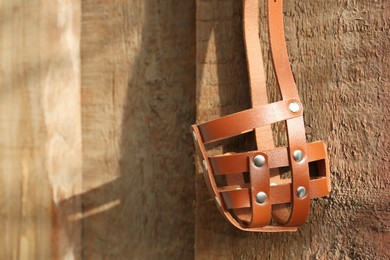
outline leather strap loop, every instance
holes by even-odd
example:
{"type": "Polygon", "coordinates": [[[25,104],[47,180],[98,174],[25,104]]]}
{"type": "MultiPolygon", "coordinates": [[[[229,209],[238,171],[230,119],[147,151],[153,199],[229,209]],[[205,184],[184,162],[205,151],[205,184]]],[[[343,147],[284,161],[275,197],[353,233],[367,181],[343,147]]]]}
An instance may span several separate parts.
{"type": "MultiPolygon", "coordinates": [[[[305,155],[307,154],[303,117],[298,117],[287,121],[287,130],[289,145],[289,154],[292,171],[292,210],[288,219],[284,216],[274,213],[277,219],[287,226],[293,226],[302,225],[306,220],[309,212],[310,204],[310,197],[306,196],[302,198],[297,197],[296,191],[300,187],[304,187],[308,194],[310,187],[309,182],[308,165],[305,160],[298,162],[293,158],[293,153],[299,150],[305,155]]],[[[282,0],[268,0],[269,25],[270,37],[270,43],[273,63],[278,84],[283,99],[295,98],[299,100],[298,91],[293,76],[288,58],[287,49],[285,41],[283,19],[283,9],[282,0]]]]}
{"type": "MultiPolygon", "coordinates": [[[[301,116],[287,121],[287,131],[289,146],[289,157],[291,166],[292,186],[292,208],[291,215],[285,223],[280,223],[289,226],[296,226],[304,224],[306,220],[309,213],[310,203],[310,196],[305,196],[302,198],[297,197],[297,191],[299,187],[304,187],[307,191],[308,195],[310,191],[310,187],[309,183],[310,179],[309,174],[309,169],[307,159],[307,153],[305,135],[303,121],[303,117],[301,116]],[[295,160],[293,155],[295,151],[300,151],[304,154],[302,160],[298,162],[295,160]]],[[[279,222],[282,221],[286,218],[277,215],[279,222]]]]}

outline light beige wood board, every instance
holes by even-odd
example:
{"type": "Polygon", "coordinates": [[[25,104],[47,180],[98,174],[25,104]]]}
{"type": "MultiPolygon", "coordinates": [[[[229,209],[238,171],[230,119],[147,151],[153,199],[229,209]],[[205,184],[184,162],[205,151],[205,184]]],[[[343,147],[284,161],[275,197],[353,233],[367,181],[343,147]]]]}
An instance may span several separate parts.
{"type": "Polygon", "coordinates": [[[54,1],[0,0],[0,7],[0,226],[0,259],[79,259],[81,250],[80,240],[81,230],[79,223],[71,221],[70,213],[81,208],[78,202],[64,205],[63,201],[81,192],[81,177],[82,173],[81,158],[80,61],[79,53],[80,31],[80,2],[76,0],[66,1],[54,1]]]}

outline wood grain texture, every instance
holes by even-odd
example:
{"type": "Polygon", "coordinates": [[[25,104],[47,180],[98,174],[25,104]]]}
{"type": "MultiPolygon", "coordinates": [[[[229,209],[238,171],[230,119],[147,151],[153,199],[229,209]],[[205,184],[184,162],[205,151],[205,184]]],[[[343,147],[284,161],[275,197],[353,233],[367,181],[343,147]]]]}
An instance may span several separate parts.
{"type": "Polygon", "coordinates": [[[13,1],[1,0],[0,7],[0,192],[0,259],[80,259],[80,239],[81,229],[79,224],[68,219],[68,212],[80,210],[81,206],[78,202],[67,204],[65,208],[61,202],[80,192],[82,171],[81,162],[80,69],[79,45],[80,39],[80,2],[76,0],[63,1],[51,0],[32,1],[22,0],[13,1]]]}
{"type": "Polygon", "coordinates": [[[195,1],[121,0],[112,1],[86,0],[82,2],[82,37],[81,41],[82,75],[83,167],[83,194],[68,201],[83,201],[83,211],[79,218],[83,226],[83,259],[192,259],[194,252],[194,181],[193,150],[188,126],[195,121],[195,1]]]}
{"type": "MultiPolygon", "coordinates": [[[[295,234],[265,234],[245,233],[235,229],[221,217],[208,193],[201,175],[196,177],[196,208],[195,259],[386,259],[390,257],[390,245],[389,140],[388,136],[390,91],[389,92],[390,40],[389,30],[390,4],[386,1],[325,1],[316,0],[312,1],[284,1],[286,38],[293,71],[305,109],[305,120],[308,141],[322,139],[327,143],[331,164],[333,190],[329,197],[312,201],[309,221],[295,234]]],[[[244,109],[250,105],[241,20],[242,12],[242,1],[197,0],[197,100],[197,121],[201,122],[244,109]]],[[[275,82],[268,50],[264,48],[263,52],[267,67],[270,100],[276,101],[279,97],[275,89],[275,82]]],[[[261,36],[263,42],[267,40],[265,3],[260,0],[262,9],[261,36]]],[[[283,143],[283,134],[276,124],[276,137],[283,143]]]]}

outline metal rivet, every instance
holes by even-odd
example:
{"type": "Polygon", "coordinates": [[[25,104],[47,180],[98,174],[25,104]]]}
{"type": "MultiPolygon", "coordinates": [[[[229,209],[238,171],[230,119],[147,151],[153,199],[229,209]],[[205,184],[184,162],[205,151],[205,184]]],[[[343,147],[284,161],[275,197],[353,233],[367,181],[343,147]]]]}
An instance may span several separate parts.
{"type": "Polygon", "coordinates": [[[302,161],[303,157],[303,155],[302,151],[298,150],[295,150],[293,153],[293,157],[296,162],[298,162],[302,161]]]}
{"type": "Polygon", "coordinates": [[[265,164],[266,160],[264,156],[262,155],[258,155],[254,157],[253,161],[254,165],[258,167],[262,167],[265,164]]]}
{"type": "Polygon", "coordinates": [[[295,113],[299,112],[300,108],[299,104],[296,102],[291,102],[289,105],[289,110],[294,113],[295,113]]]}
{"type": "Polygon", "coordinates": [[[266,203],[265,202],[267,199],[267,194],[264,192],[259,192],[256,196],[256,202],[260,204],[266,203]]]}
{"type": "Polygon", "coordinates": [[[298,198],[302,198],[306,196],[307,192],[306,188],[302,186],[301,186],[297,188],[297,193],[296,191],[298,198]]]}
{"type": "Polygon", "coordinates": [[[202,163],[204,171],[208,171],[208,167],[206,162],[204,159],[202,163]]]}
{"type": "Polygon", "coordinates": [[[196,142],[197,141],[197,137],[195,132],[193,130],[192,132],[193,138],[196,142]]]}

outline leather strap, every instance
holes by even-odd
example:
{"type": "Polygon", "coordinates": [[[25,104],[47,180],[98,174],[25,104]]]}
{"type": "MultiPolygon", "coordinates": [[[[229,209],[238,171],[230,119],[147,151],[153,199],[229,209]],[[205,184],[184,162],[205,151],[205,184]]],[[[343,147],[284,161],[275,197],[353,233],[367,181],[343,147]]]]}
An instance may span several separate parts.
{"type": "MultiPolygon", "coordinates": [[[[247,61],[249,84],[251,95],[252,107],[255,108],[268,104],[268,100],[266,84],[266,77],[264,71],[263,59],[259,35],[259,9],[258,0],[245,0],[243,3],[243,26],[245,47],[247,54],[247,61]]],[[[265,149],[274,147],[271,123],[255,129],[256,143],[258,149],[265,149]]]]}
{"type": "Polygon", "coordinates": [[[266,226],[270,222],[271,218],[271,205],[270,201],[266,199],[264,202],[257,202],[257,196],[261,191],[266,196],[270,196],[270,174],[268,164],[268,157],[266,153],[257,152],[249,157],[249,165],[250,185],[251,187],[250,192],[252,204],[252,217],[251,221],[249,225],[251,227],[266,226]],[[254,157],[259,155],[262,156],[266,159],[265,163],[262,167],[258,167],[253,163],[254,157]]]}
{"type": "Polygon", "coordinates": [[[272,59],[276,76],[278,83],[279,88],[283,99],[299,98],[298,91],[294,80],[289,61],[285,39],[283,17],[283,7],[282,0],[268,0],[268,22],[269,30],[270,46],[272,54],[272,59]]]}
{"type": "MultiPolygon", "coordinates": [[[[271,48],[274,67],[279,88],[283,99],[294,98],[299,99],[298,92],[293,76],[289,62],[285,40],[284,32],[282,6],[282,0],[268,0],[268,7],[270,44],[271,48]]],[[[306,142],[303,116],[286,121],[290,160],[291,164],[293,191],[297,191],[298,187],[303,187],[310,192],[308,164],[305,163],[307,151],[306,150],[306,142]],[[304,155],[304,161],[296,162],[293,157],[293,152],[298,150],[302,151],[304,155]]],[[[302,198],[298,198],[296,194],[292,194],[292,211],[287,220],[285,214],[276,214],[278,220],[289,226],[293,226],[302,225],[306,220],[309,212],[310,202],[310,198],[306,196],[302,198]]]]}
{"type": "Polygon", "coordinates": [[[220,211],[225,218],[236,227],[245,231],[268,232],[297,231],[296,227],[305,223],[309,212],[310,204],[310,199],[322,197],[328,195],[330,191],[330,176],[326,148],[323,142],[306,143],[303,115],[303,108],[289,63],[286,45],[284,37],[282,0],[268,0],[268,16],[270,43],[273,63],[282,100],[274,103],[268,103],[266,83],[260,41],[258,36],[259,30],[259,0],[244,0],[243,17],[245,44],[247,56],[247,62],[252,103],[253,108],[197,125],[192,126],[196,150],[203,163],[203,174],[206,184],[220,211]],[[250,131],[255,131],[257,150],[237,154],[231,153],[209,156],[204,145],[245,133],[250,131]],[[271,124],[281,121],[285,121],[287,130],[288,147],[275,147],[273,140],[271,124]],[[291,179],[280,179],[279,168],[290,167],[291,171],[291,179]],[[226,177],[226,186],[219,187],[215,179],[217,175],[226,177]],[[255,163],[256,156],[261,156],[264,160],[260,163],[255,163]],[[279,225],[269,225],[272,216],[279,225]],[[314,171],[310,177],[309,162],[314,171]],[[245,173],[249,177],[249,181],[244,179],[245,173]]]}
{"type": "Polygon", "coordinates": [[[250,109],[213,120],[199,125],[200,131],[201,129],[203,139],[206,144],[238,135],[251,131],[256,128],[297,117],[302,118],[302,109],[296,113],[291,112],[288,107],[291,102],[301,103],[296,99],[289,99],[291,100],[282,101],[269,104],[250,109]]]}

